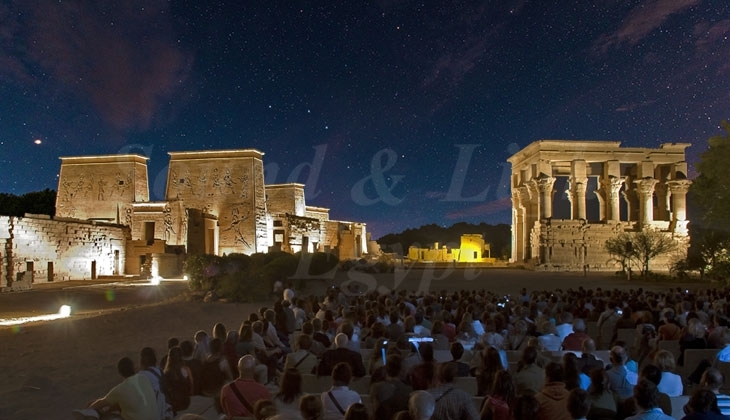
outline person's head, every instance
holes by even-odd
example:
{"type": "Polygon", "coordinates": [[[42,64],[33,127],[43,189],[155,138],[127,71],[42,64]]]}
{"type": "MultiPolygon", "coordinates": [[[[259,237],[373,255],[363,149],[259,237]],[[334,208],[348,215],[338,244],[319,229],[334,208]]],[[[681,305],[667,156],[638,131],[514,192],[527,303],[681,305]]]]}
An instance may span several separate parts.
{"type": "Polygon", "coordinates": [[[670,372],[674,370],[676,366],[674,355],[670,351],[664,350],[659,350],[654,356],[654,363],[664,372],[670,372]]]}
{"type": "Polygon", "coordinates": [[[220,355],[222,353],[223,343],[220,339],[216,338],[215,338],[210,341],[209,345],[210,353],[211,355],[216,356],[220,355]]]}
{"type": "Polygon", "coordinates": [[[609,356],[610,362],[614,365],[620,366],[625,364],[627,357],[626,350],[621,346],[617,346],[612,347],[609,356]]]}
{"type": "Polygon", "coordinates": [[[360,403],[354,403],[349,406],[346,411],[344,416],[344,420],[369,420],[369,413],[367,408],[364,404],[360,403]]]}
{"type": "Polygon", "coordinates": [[[584,320],[580,318],[576,318],[573,322],[573,328],[574,332],[579,332],[583,333],[586,329],[586,325],[584,320]]]}
{"type": "Polygon", "coordinates": [[[586,417],[590,409],[591,405],[591,401],[589,397],[587,392],[579,388],[576,388],[571,391],[569,395],[567,407],[568,411],[573,419],[580,419],[586,417]]]}
{"type": "Polygon", "coordinates": [[[293,402],[302,392],[302,377],[300,372],[295,368],[287,368],[281,377],[279,385],[279,392],[278,394],[284,402],[289,403],[293,402]]]}
{"type": "Polygon", "coordinates": [[[348,386],[352,377],[352,370],[348,363],[340,362],[335,365],[332,371],[331,377],[335,386],[348,386]]]}
{"type": "Polygon", "coordinates": [[[261,335],[263,332],[263,322],[259,320],[256,321],[252,323],[252,328],[253,332],[259,335],[261,335]]]}
{"type": "Polygon", "coordinates": [[[448,362],[441,365],[439,375],[440,382],[444,384],[452,383],[457,375],[458,371],[457,365],[453,362],[448,362]]]}
{"type": "Polygon", "coordinates": [[[132,360],[128,357],[124,357],[119,360],[117,364],[117,368],[119,373],[123,378],[127,378],[135,374],[134,364],[132,360]]]}
{"type": "Polygon", "coordinates": [[[432,362],[434,359],[434,352],[433,345],[429,342],[422,342],[424,343],[420,343],[419,350],[421,357],[422,361],[427,362],[432,362]]]}
{"type": "Polygon", "coordinates": [[[150,347],[144,347],[140,352],[140,365],[142,370],[147,368],[156,366],[157,362],[155,351],[150,347]]]}
{"type": "Polygon", "coordinates": [[[386,359],[386,363],[385,367],[386,375],[391,378],[396,378],[400,377],[400,375],[402,368],[402,356],[397,353],[393,354],[389,354],[386,359]]]}
{"type": "Polygon", "coordinates": [[[510,404],[515,395],[515,388],[512,376],[507,370],[500,370],[495,374],[492,390],[492,395],[501,396],[510,404]]]}
{"type": "Polygon", "coordinates": [[[347,348],[349,341],[349,340],[348,336],[344,333],[339,333],[335,336],[334,341],[334,343],[336,348],[347,348]]]}
{"type": "Polygon", "coordinates": [[[601,395],[604,391],[609,389],[609,384],[608,377],[605,372],[604,368],[595,368],[590,371],[590,375],[589,375],[591,383],[589,387],[589,393],[597,395],[601,395]]]}
{"type": "Polygon", "coordinates": [[[521,360],[524,365],[530,365],[535,363],[537,359],[538,352],[536,347],[532,346],[527,346],[523,351],[521,356],[521,360]]]}
{"type": "Polygon", "coordinates": [[[582,341],[581,345],[583,354],[584,353],[591,354],[596,351],[596,345],[594,340],[590,338],[587,338],[582,341]]]}
{"type": "Polygon", "coordinates": [[[212,337],[220,339],[224,343],[227,335],[225,326],[221,323],[216,323],[213,327],[212,333],[212,337]]]}
{"type": "Polygon", "coordinates": [[[300,334],[297,338],[297,345],[298,345],[300,349],[306,350],[310,350],[310,349],[312,345],[312,337],[306,334],[300,334]]]}
{"type": "Polygon", "coordinates": [[[540,406],[538,400],[532,395],[522,395],[516,399],[514,406],[514,416],[515,420],[534,420],[537,416],[540,406]]]}
{"type": "Polygon", "coordinates": [[[697,318],[692,318],[687,321],[687,329],[688,333],[697,338],[701,338],[705,336],[707,330],[705,325],[697,318]]]}
{"type": "Polygon", "coordinates": [[[719,370],[715,368],[707,368],[703,373],[701,377],[700,384],[703,387],[709,388],[715,392],[719,392],[719,390],[723,387],[724,383],[724,377],[723,373],[719,370]]]}
{"type": "Polygon", "coordinates": [[[460,342],[456,341],[455,341],[451,344],[450,348],[450,352],[452,356],[453,360],[457,361],[461,359],[463,356],[465,350],[463,346],[460,342]]]}
{"type": "Polygon", "coordinates": [[[183,360],[182,349],[178,346],[174,346],[168,350],[166,363],[165,368],[165,372],[172,371],[175,369],[179,369],[183,364],[183,360]]]}
{"type": "Polygon", "coordinates": [[[264,420],[277,414],[276,406],[272,400],[268,399],[260,399],[255,402],[254,407],[254,418],[257,420],[264,420]]]}
{"type": "Polygon", "coordinates": [[[238,370],[240,378],[249,378],[249,379],[254,377],[254,372],[256,364],[256,361],[253,355],[245,355],[239,359],[238,364],[238,370]]]}
{"type": "Polygon", "coordinates": [[[662,376],[662,370],[656,364],[648,363],[642,368],[639,376],[650,381],[656,385],[660,383],[662,376]]]}
{"type": "Polygon", "coordinates": [[[488,347],[484,354],[483,360],[482,361],[483,369],[487,370],[492,371],[503,369],[502,360],[498,350],[493,347],[488,347]]]}
{"type": "Polygon", "coordinates": [[[245,341],[247,342],[252,340],[253,332],[253,330],[251,324],[250,324],[245,323],[241,325],[239,332],[239,340],[241,341],[245,341]]]}
{"type": "Polygon", "coordinates": [[[170,337],[172,338],[168,338],[167,345],[168,350],[174,347],[179,345],[179,339],[175,337],[170,337]]]}
{"type": "Polygon", "coordinates": [[[275,324],[276,318],[276,314],[274,310],[272,309],[267,309],[264,313],[264,319],[273,324],[275,324]]]}
{"type": "Polygon", "coordinates": [[[198,343],[204,342],[207,340],[208,336],[206,332],[202,330],[200,330],[195,333],[194,338],[195,342],[198,343]]]}
{"type": "Polygon", "coordinates": [[[319,395],[308,394],[302,397],[299,402],[299,410],[303,420],[321,420],[323,416],[323,408],[321,400],[319,395]]]}
{"type": "Polygon", "coordinates": [[[308,335],[312,335],[314,331],[313,325],[312,325],[311,321],[306,321],[302,324],[301,329],[303,334],[308,335]]]}
{"type": "Polygon", "coordinates": [[[717,403],[717,396],[712,390],[700,388],[691,396],[687,405],[691,413],[701,414],[708,413],[718,413],[719,409],[717,403]]]}
{"type": "Polygon", "coordinates": [[[642,378],[638,382],[633,391],[633,398],[638,406],[645,410],[657,407],[658,403],[658,393],[656,385],[648,379],[642,378]]]}
{"type": "Polygon", "coordinates": [[[412,420],[426,420],[431,418],[435,410],[435,397],[427,391],[421,390],[411,392],[408,403],[409,411],[412,420]]]}
{"type": "Polygon", "coordinates": [[[180,346],[182,353],[183,358],[191,358],[193,354],[194,350],[194,345],[192,341],[188,340],[185,340],[180,343],[180,346]]]}
{"type": "Polygon", "coordinates": [[[546,382],[564,382],[564,370],[562,365],[558,363],[554,362],[549,362],[545,368],[545,372],[546,382]]]}

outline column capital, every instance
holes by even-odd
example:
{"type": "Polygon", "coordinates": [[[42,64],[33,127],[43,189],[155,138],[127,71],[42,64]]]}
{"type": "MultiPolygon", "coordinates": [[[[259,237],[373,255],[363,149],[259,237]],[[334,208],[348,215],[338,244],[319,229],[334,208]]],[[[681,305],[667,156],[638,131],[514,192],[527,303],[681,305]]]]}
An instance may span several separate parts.
{"type": "Polygon", "coordinates": [[[585,193],[587,185],[588,179],[587,177],[570,177],[570,190],[577,193],[585,193]]]}
{"type": "Polygon", "coordinates": [[[624,179],[619,177],[611,176],[606,177],[601,180],[601,185],[605,188],[607,192],[611,195],[617,194],[620,190],[624,183],[624,179]]]}
{"type": "Polygon", "coordinates": [[[550,192],[552,191],[552,188],[556,179],[553,177],[546,176],[544,177],[540,177],[536,179],[537,188],[541,193],[550,192]]]}
{"type": "Polygon", "coordinates": [[[693,181],[684,179],[682,180],[675,180],[667,181],[666,184],[671,192],[672,194],[687,193],[689,188],[693,181]]]}
{"type": "Polygon", "coordinates": [[[646,177],[641,179],[633,181],[637,187],[638,192],[642,195],[649,195],[653,194],[655,186],[658,182],[656,179],[650,177],[646,177]]]}

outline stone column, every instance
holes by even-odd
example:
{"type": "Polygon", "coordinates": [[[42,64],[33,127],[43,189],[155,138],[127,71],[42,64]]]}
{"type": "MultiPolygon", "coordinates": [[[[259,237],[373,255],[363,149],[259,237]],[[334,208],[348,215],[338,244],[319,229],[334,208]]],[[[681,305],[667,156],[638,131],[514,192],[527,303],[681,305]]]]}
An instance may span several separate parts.
{"type": "Polygon", "coordinates": [[[548,219],[552,217],[552,209],[553,187],[555,180],[556,179],[552,177],[546,176],[537,179],[537,185],[540,195],[541,216],[542,219],[548,219]]]}
{"type": "Polygon", "coordinates": [[[645,227],[650,226],[653,220],[653,195],[655,186],[658,181],[656,179],[649,177],[644,177],[644,178],[634,181],[637,187],[637,191],[639,196],[639,222],[641,227],[645,227]]]}
{"type": "Polygon", "coordinates": [[[618,177],[610,176],[608,178],[604,178],[601,182],[606,196],[606,221],[620,221],[620,211],[619,192],[624,182],[624,180],[618,177]]]}
{"type": "Polygon", "coordinates": [[[687,229],[686,227],[687,223],[686,218],[686,195],[692,182],[689,180],[674,180],[666,182],[671,193],[672,207],[672,225],[674,225],[674,231],[679,232],[686,233],[687,229]]]}
{"type": "Polygon", "coordinates": [[[657,220],[670,220],[670,207],[669,203],[670,199],[669,194],[669,190],[667,184],[662,182],[658,182],[655,187],[655,193],[657,197],[657,206],[655,215],[657,220]]]}
{"type": "Polygon", "coordinates": [[[521,203],[519,189],[512,190],[513,216],[513,222],[512,255],[513,262],[523,261],[524,257],[523,249],[524,245],[524,209],[521,203]]]}
{"type": "Polygon", "coordinates": [[[571,216],[573,220],[582,219],[586,219],[586,197],[585,197],[587,182],[588,178],[584,177],[579,178],[577,177],[571,177],[570,182],[570,191],[572,212],[571,216]]]}

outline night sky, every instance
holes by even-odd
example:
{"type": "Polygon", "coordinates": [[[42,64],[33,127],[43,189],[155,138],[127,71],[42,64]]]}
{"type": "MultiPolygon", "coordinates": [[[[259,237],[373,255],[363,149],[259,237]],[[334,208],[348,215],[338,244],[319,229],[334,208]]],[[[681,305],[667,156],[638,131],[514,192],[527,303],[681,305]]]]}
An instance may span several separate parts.
{"type": "Polygon", "coordinates": [[[457,222],[511,223],[507,157],[538,139],[620,140],[624,146],[658,147],[662,142],[691,142],[687,160],[692,164],[707,147],[707,138],[719,132],[719,121],[730,118],[730,2],[721,0],[470,1],[428,2],[404,1],[349,2],[243,1],[34,1],[0,2],[0,192],[18,194],[56,187],[61,156],[138,153],[149,156],[150,193],[154,200],[163,200],[169,151],[244,148],[263,150],[267,183],[300,182],[307,184],[307,204],[331,208],[331,219],[367,222],[373,238],[430,223],[447,226],[457,222]]]}

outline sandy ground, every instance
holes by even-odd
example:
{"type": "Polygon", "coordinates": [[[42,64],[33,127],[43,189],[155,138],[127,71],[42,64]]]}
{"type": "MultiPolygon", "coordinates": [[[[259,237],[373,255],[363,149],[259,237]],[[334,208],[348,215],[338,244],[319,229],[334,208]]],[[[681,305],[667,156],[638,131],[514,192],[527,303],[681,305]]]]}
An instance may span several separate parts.
{"type": "MultiPolygon", "coordinates": [[[[270,303],[247,304],[194,302],[189,299],[186,285],[182,282],[166,282],[159,286],[133,284],[90,284],[79,281],[49,285],[39,285],[29,292],[0,295],[0,319],[23,315],[55,312],[60,304],[71,300],[75,308],[73,317],[61,320],[0,327],[0,419],[16,420],[69,419],[71,410],[84,406],[119,382],[116,366],[117,359],[127,355],[137,362],[139,350],[145,346],[152,346],[162,356],[168,338],[192,339],[193,333],[201,328],[209,332],[217,321],[234,329],[253,311],[270,303]]],[[[368,275],[342,273],[333,281],[312,280],[300,293],[321,295],[329,284],[357,280],[371,287],[396,287],[411,290],[453,290],[485,288],[506,294],[516,294],[523,286],[529,290],[584,287],[665,289],[669,287],[693,288],[697,285],[628,282],[608,274],[592,273],[543,273],[503,269],[481,270],[425,270],[398,271],[395,275],[368,275]]]]}

